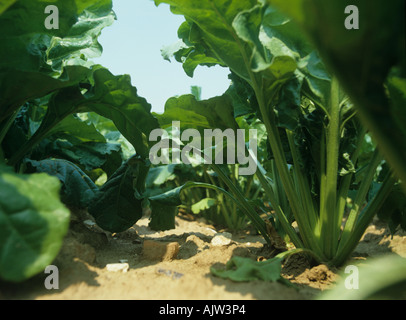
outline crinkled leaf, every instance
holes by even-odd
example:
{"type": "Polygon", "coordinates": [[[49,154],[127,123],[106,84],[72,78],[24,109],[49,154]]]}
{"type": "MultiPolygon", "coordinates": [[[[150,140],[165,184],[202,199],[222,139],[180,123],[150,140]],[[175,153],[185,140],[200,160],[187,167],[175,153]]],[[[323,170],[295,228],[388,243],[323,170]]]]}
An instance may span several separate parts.
{"type": "Polygon", "coordinates": [[[151,113],[151,106],[146,100],[137,94],[137,89],[131,85],[131,81],[130,76],[126,75],[120,76],[115,76],[106,69],[102,68],[95,71],[93,77],[95,84],[91,91],[86,94],[82,105],[104,117],[112,120],[117,128],[126,139],[131,143],[138,154],[147,159],[149,153],[149,149],[152,144],[149,140],[149,136],[151,131],[159,127],[158,121],[151,113]]]}
{"type": "Polygon", "coordinates": [[[259,112],[259,108],[257,100],[254,91],[247,81],[239,77],[235,74],[231,73],[228,78],[232,81],[230,86],[226,92],[227,96],[228,94],[232,100],[234,111],[234,117],[236,118],[250,114],[259,112]]]}
{"type": "Polygon", "coordinates": [[[50,265],[57,255],[62,245],[63,239],[69,227],[70,216],[69,212],[59,199],[60,184],[57,178],[44,174],[21,175],[1,170],[0,176],[0,278],[7,281],[21,282],[43,271],[46,266],[50,265]]]}
{"type": "Polygon", "coordinates": [[[122,163],[122,159],[120,154],[121,150],[121,145],[117,143],[109,143],[101,133],[97,131],[93,124],[87,123],[72,115],[70,115],[49,131],[50,136],[42,141],[37,148],[35,148],[31,157],[35,159],[39,159],[45,155],[50,155],[68,160],[80,166],[87,171],[102,167],[106,164],[108,175],[112,174],[122,163]]]}
{"type": "MultiPolygon", "coordinates": [[[[93,39],[98,36],[101,29],[112,22],[106,23],[106,20],[111,16],[112,4],[111,0],[86,1],[78,0],[58,0],[51,3],[47,1],[35,0],[19,0],[0,16],[0,35],[3,46],[0,55],[1,59],[0,64],[0,69],[5,68],[14,68],[18,70],[31,71],[40,71],[41,67],[52,71],[46,63],[48,59],[47,55],[53,39],[69,37],[70,35],[77,36],[80,44],[88,35],[93,39]],[[57,6],[59,13],[59,29],[45,29],[44,22],[47,16],[44,12],[46,7],[51,4],[57,6]]],[[[74,43],[70,43],[65,46],[64,50],[78,46],[74,43]]]]}
{"type": "Polygon", "coordinates": [[[237,129],[237,125],[234,119],[232,102],[227,94],[220,97],[215,97],[207,100],[197,101],[194,95],[182,95],[184,96],[170,98],[166,103],[164,113],[156,115],[161,127],[164,128],[171,126],[173,121],[180,121],[181,130],[189,128],[197,129],[203,134],[205,129],[211,129],[216,128],[224,130],[228,128],[237,129]]]}
{"type": "MultiPolygon", "coordinates": [[[[0,39],[2,46],[0,53],[0,122],[9,117],[14,111],[28,100],[41,97],[59,89],[79,83],[84,78],[82,73],[69,72],[65,69],[59,69],[56,74],[49,65],[54,62],[48,56],[48,50],[52,47],[62,47],[61,41],[70,34],[80,35],[84,38],[92,38],[92,43],[97,43],[96,38],[103,27],[111,23],[111,13],[112,4],[111,0],[85,1],[81,0],[53,1],[51,5],[56,5],[59,10],[59,28],[50,30],[44,27],[44,23],[46,16],[45,9],[50,3],[45,1],[37,0],[19,0],[6,10],[0,17],[0,39]],[[19,85],[24,82],[24,86],[19,85]],[[56,39],[60,39],[59,43],[56,39]]],[[[71,53],[76,50],[76,55],[87,52],[80,52],[90,44],[86,42],[77,48],[76,42],[63,48],[71,53]]],[[[87,59],[84,54],[73,64],[84,65],[87,59]]],[[[57,63],[61,64],[61,58],[69,58],[65,55],[58,57],[57,63]]]]}
{"type": "Polygon", "coordinates": [[[135,194],[134,190],[140,194],[144,191],[140,186],[144,186],[148,168],[138,157],[134,156],[124,163],[108,180],[100,189],[95,196],[87,211],[94,217],[97,224],[104,230],[112,232],[123,232],[135,224],[142,216],[142,203],[143,199],[135,194]]]}
{"type": "Polygon", "coordinates": [[[108,11],[111,9],[110,5],[107,1],[105,7],[98,5],[88,8],[79,16],[78,20],[72,27],[68,34],[62,38],[58,37],[53,37],[48,48],[47,53],[48,64],[51,64],[54,71],[60,72],[65,65],[89,65],[88,60],[99,57],[102,53],[102,47],[98,41],[98,38],[104,28],[112,25],[116,17],[113,11],[108,11]]]}
{"type": "Polygon", "coordinates": [[[148,138],[151,131],[159,126],[158,121],[150,114],[151,106],[144,98],[138,96],[136,88],[131,85],[131,78],[127,75],[115,76],[106,69],[100,66],[93,66],[91,70],[83,67],[75,67],[86,69],[90,73],[86,79],[88,83],[82,85],[88,89],[87,93],[82,93],[82,88],[78,86],[73,86],[62,89],[53,94],[49,100],[47,112],[39,128],[31,139],[9,162],[14,165],[24,154],[30,148],[49,134],[55,126],[72,113],[87,111],[91,110],[107,118],[111,119],[116,127],[121,133],[133,146],[136,152],[144,158],[148,157],[150,145],[148,138]]]}
{"type": "MultiPolygon", "coordinates": [[[[172,126],[174,121],[179,122],[180,138],[185,129],[193,129],[193,136],[188,138],[193,147],[193,156],[190,161],[201,161],[201,157],[208,159],[210,152],[212,159],[217,159],[217,156],[221,156],[221,150],[217,148],[219,140],[226,133],[227,137],[231,136],[230,130],[233,130],[232,134],[236,137],[235,131],[239,128],[234,118],[232,102],[231,98],[227,94],[206,100],[197,101],[194,95],[186,95],[179,97],[170,98],[166,103],[164,113],[156,115],[162,128],[168,128],[172,126]],[[214,138],[215,148],[212,148],[213,142],[206,138],[209,133],[205,130],[212,130],[214,138]],[[206,142],[210,144],[207,149],[206,142]],[[200,137],[196,134],[200,132],[200,137]]],[[[176,136],[172,133],[169,137],[175,140],[176,136]]],[[[172,129],[178,127],[174,126],[172,129]]],[[[180,143],[187,141],[177,142],[180,143]]]]}
{"type": "Polygon", "coordinates": [[[179,62],[183,63],[183,68],[185,72],[189,77],[193,77],[195,70],[199,65],[204,66],[211,67],[217,65],[221,65],[221,63],[216,57],[212,56],[210,52],[197,44],[191,47],[187,46],[181,39],[179,41],[171,45],[164,47],[161,51],[163,58],[168,61],[173,57],[179,62]]]}
{"type": "MultiPolygon", "coordinates": [[[[250,77],[243,58],[247,58],[243,42],[238,37],[232,26],[233,21],[237,14],[244,10],[250,9],[256,4],[256,0],[233,1],[223,0],[218,1],[208,0],[191,1],[189,0],[155,0],[155,4],[166,3],[171,6],[171,11],[176,14],[181,14],[185,16],[190,30],[188,38],[190,43],[199,43],[196,47],[198,53],[202,53],[207,57],[215,57],[220,64],[226,65],[240,76],[248,80],[250,77]],[[196,40],[204,38],[204,43],[196,40]]],[[[182,27],[185,28],[185,23],[182,27]]]]}
{"type": "Polygon", "coordinates": [[[95,126],[98,132],[100,132],[105,138],[108,143],[117,144],[121,145],[122,156],[123,160],[127,160],[133,156],[135,152],[134,147],[128,141],[121,133],[114,124],[112,120],[104,117],[94,112],[89,112],[85,114],[81,114],[85,121],[87,121],[95,126]]]}
{"type": "Polygon", "coordinates": [[[90,203],[99,189],[87,175],[77,166],[69,161],[61,159],[50,159],[38,161],[26,159],[26,162],[33,167],[36,172],[41,173],[45,173],[58,178],[62,184],[61,194],[62,192],[62,201],[66,204],[80,208],[87,208],[90,203]]]}

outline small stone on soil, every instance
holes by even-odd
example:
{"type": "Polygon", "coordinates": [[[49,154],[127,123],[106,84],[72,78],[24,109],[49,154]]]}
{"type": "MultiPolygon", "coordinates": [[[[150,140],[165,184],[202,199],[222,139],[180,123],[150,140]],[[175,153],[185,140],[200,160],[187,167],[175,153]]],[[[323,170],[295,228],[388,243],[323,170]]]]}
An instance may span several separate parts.
{"type": "Polygon", "coordinates": [[[232,243],[232,236],[231,234],[227,232],[222,232],[224,233],[218,233],[212,238],[211,243],[212,246],[226,246],[232,243]]]}
{"type": "Polygon", "coordinates": [[[128,272],[129,268],[129,264],[127,263],[117,263],[113,264],[107,264],[106,267],[107,271],[112,272],[120,272],[120,271],[124,273],[128,272]]]}

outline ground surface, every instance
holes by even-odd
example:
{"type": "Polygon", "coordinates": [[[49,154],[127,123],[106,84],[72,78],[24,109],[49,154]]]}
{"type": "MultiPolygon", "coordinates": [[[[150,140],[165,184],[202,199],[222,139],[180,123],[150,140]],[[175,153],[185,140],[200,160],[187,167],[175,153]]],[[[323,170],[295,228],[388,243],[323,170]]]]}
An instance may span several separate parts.
{"type": "MultiPolygon", "coordinates": [[[[83,223],[83,219],[77,218],[73,222],[61,252],[54,263],[59,269],[59,290],[46,290],[44,284],[45,274],[41,274],[20,285],[12,285],[0,283],[0,298],[11,299],[56,299],[75,300],[98,299],[121,299],[165,300],[169,299],[230,300],[254,299],[259,300],[301,300],[314,299],[324,290],[328,289],[337,278],[337,270],[330,270],[324,265],[312,266],[301,256],[292,256],[283,268],[283,276],[297,286],[292,288],[280,282],[271,283],[259,281],[239,283],[213,276],[210,272],[210,267],[214,266],[220,268],[234,255],[249,257],[259,260],[268,258],[275,253],[274,249],[264,246],[264,242],[260,236],[246,232],[233,235],[231,241],[224,238],[216,245],[212,242],[213,236],[225,230],[217,230],[212,226],[200,221],[177,218],[176,229],[164,232],[154,232],[148,228],[148,219],[142,219],[131,229],[119,235],[100,233],[94,225],[83,223]],[[109,271],[108,264],[127,263],[130,268],[126,271],[109,271]]],[[[383,223],[376,222],[370,226],[354,253],[354,259],[363,259],[393,252],[406,258],[406,233],[398,233],[392,239],[383,223]]]]}

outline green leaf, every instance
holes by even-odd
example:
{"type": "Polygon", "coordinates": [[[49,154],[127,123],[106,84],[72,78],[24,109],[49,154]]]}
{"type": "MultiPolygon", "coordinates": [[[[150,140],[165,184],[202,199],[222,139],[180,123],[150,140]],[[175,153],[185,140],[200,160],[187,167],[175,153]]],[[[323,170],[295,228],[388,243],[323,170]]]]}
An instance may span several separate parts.
{"type": "Polygon", "coordinates": [[[98,114],[93,112],[84,113],[80,114],[84,121],[86,121],[94,125],[98,132],[102,134],[105,138],[108,143],[117,144],[121,144],[122,158],[125,160],[127,160],[133,156],[135,152],[134,148],[115,126],[113,121],[98,114]]]}
{"type": "Polygon", "coordinates": [[[145,179],[149,168],[136,155],[124,163],[108,180],[100,189],[93,199],[89,206],[88,211],[95,219],[96,223],[104,230],[112,232],[123,232],[135,224],[142,216],[142,205],[143,199],[135,195],[135,192],[142,195],[142,187],[145,186],[145,179]]]}
{"type": "Polygon", "coordinates": [[[76,86],[72,86],[60,90],[54,93],[50,98],[46,115],[42,122],[40,127],[29,141],[10,159],[9,164],[14,165],[35,145],[50,133],[63,120],[72,113],[88,111],[93,111],[106,118],[111,119],[116,127],[121,133],[133,146],[136,152],[144,158],[148,157],[151,142],[148,140],[150,132],[159,126],[158,121],[150,114],[151,106],[144,98],[138,96],[136,88],[131,85],[131,78],[127,75],[115,76],[106,69],[100,66],[93,66],[91,70],[83,67],[76,67],[75,70],[77,69],[88,72],[87,79],[83,79],[82,87],[87,89],[86,93],[82,92],[83,88],[76,86]]]}
{"type": "Polygon", "coordinates": [[[236,74],[232,73],[228,76],[231,81],[231,84],[226,93],[232,100],[233,107],[234,111],[234,117],[236,118],[254,113],[259,113],[259,108],[258,103],[253,89],[246,80],[239,77],[236,74]]]}
{"type": "Polygon", "coordinates": [[[131,85],[131,80],[129,75],[115,76],[106,69],[100,68],[95,71],[93,76],[94,84],[93,90],[84,95],[86,99],[82,102],[84,106],[104,117],[112,120],[117,128],[121,133],[133,146],[136,152],[144,158],[148,158],[150,148],[152,144],[149,140],[149,136],[151,131],[159,127],[158,121],[151,113],[151,106],[146,100],[137,94],[137,89],[131,85]]]}
{"type": "Polygon", "coordinates": [[[57,79],[51,77],[45,74],[38,72],[21,71],[14,69],[0,69],[0,122],[8,118],[22,105],[29,100],[43,97],[51,93],[61,89],[76,85],[80,82],[86,80],[90,73],[90,70],[84,67],[78,66],[70,66],[65,68],[64,73],[57,79]],[[19,84],[22,82],[24,78],[25,85],[22,88],[19,84]]]}
{"type": "Polygon", "coordinates": [[[194,214],[197,214],[210,208],[217,204],[217,200],[212,198],[205,198],[196,203],[191,206],[191,209],[194,214]]]}
{"type": "MultiPolygon", "coordinates": [[[[59,10],[59,28],[50,30],[44,27],[44,22],[46,18],[45,9],[50,3],[46,1],[36,0],[19,0],[0,16],[0,41],[2,45],[0,52],[0,122],[12,115],[15,110],[28,100],[41,97],[61,88],[78,83],[84,78],[82,74],[67,73],[66,68],[62,68],[62,59],[72,60],[71,57],[75,56],[75,63],[64,60],[63,65],[89,65],[86,55],[94,56],[94,52],[89,55],[87,51],[95,51],[89,48],[97,46],[97,50],[101,51],[100,45],[97,44],[97,38],[102,28],[110,24],[114,18],[112,11],[112,0],[103,0],[93,1],[85,0],[53,1],[51,5],[56,5],[59,10]],[[48,55],[51,48],[54,53],[56,49],[63,49],[63,53],[48,55]],[[69,41],[68,35],[74,37],[77,41],[69,41]],[[52,68],[52,64],[57,64],[57,73],[52,68]],[[24,86],[19,85],[24,81],[24,86]]],[[[5,5],[10,5],[9,0],[5,5]]]]}
{"type": "Polygon", "coordinates": [[[149,224],[149,228],[156,231],[164,231],[168,230],[175,229],[175,217],[178,210],[177,206],[173,206],[165,204],[159,203],[161,202],[150,201],[151,211],[151,219],[149,224]]]}
{"type": "Polygon", "coordinates": [[[166,183],[167,182],[175,179],[177,175],[175,173],[175,169],[177,165],[178,164],[169,164],[151,168],[149,171],[146,183],[148,189],[152,188],[155,186],[159,186],[166,183]]]}
{"type": "Polygon", "coordinates": [[[31,157],[34,159],[39,159],[46,155],[52,154],[53,156],[65,159],[77,164],[86,171],[90,171],[97,168],[102,168],[106,167],[106,173],[110,176],[122,163],[122,159],[120,154],[122,146],[118,143],[108,143],[103,135],[95,128],[93,124],[85,122],[73,115],[70,115],[48,132],[49,136],[42,141],[37,148],[34,149],[31,157]]]}
{"type": "Polygon", "coordinates": [[[173,121],[180,121],[181,130],[189,128],[197,129],[203,134],[205,129],[211,129],[215,128],[224,129],[230,128],[234,130],[237,129],[237,124],[234,119],[232,103],[230,98],[226,95],[219,97],[215,97],[207,100],[197,101],[194,95],[182,95],[184,96],[170,98],[166,103],[164,113],[155,115],[157,118],[161,127],[166,128],[171,126],[173,121]]]}
{"type": "Polygon", "coordinates": [[[63,239],[69,227],[70,216],[69,212],[59,200],[60,183],[55,177],[51,177],[45,174],[21,175],[1,170],[0,176],[0,278],[7,281],[21,282],[43,271],[46,266],[50,265],[57,255],[62,245],[63,239]]]}
{"type": "Polygon", "coordinates": [[[36,172],[49,174],[49,175],[57,177],[62,183],[62,201],[67,204],[79,208],[87,208],[99,189],[87,175],[78,167],[69,161],[60,159],[51,159],[38,161],[26,159],[26,162],[30,164],[34,168],[36,172]]]}
{"type": "Polygon", "coordinates": [[[233,26],[238,36],[250,45],[252,49],[250,68],[255,72],[263,72],[262,75],[266,78],[277,80],[289,77],[297,69],[296,54],[291,51],[281,39],[274,37],[269,37],[263,25],[263,16],[265,7],[258,5],[253,8],[239,13],[233,22],[233,26]]]}
{"type": "Polygon", "coordinates": [[[102,28],[112,23],[112,4],[111,0],[84,1],[80,0],[70,0],[66,1],[60,0],[54,1],[51,3],[59,8],[59,28],[49,30],[44,26],[44,22],[47,16],[44,12],[46,7],[51,4],[47,1],[35,0],[19,0],[11,7],[0,16],[0,38],[3,45],[0,54],[1,59],[0,64],[0,69],[5,68],[14,68],[18,70],[31,71],[40,71],[40,67],[46,69],[51,73],[51,68],[47,64],[48,56],[48,50],[52,47],[58,46],[70,51],[84,48],[89,45],[88,37],[93,41],[99,34],[102,28]],[[69,40],[68,36],[75,36],[79,41],[75,43],[69,42],[65,44],[59,42],[64,38],[69,40]]]}
{"type": "Polygon", "coordinates": [[[389,96],[385,88],[393,70],[400,70],[399,78],[405,79],[406,48],[405,43],[405,20],[403,15],[398,13],[405,11],[405,2],[401,0],[392,1],[390,5],[384,0],[378,0],[372,9],[368,0],[349,1],[299,0],[268,0],[268,2],[278,6],[298,22],[309,38],[316,46],[322,58],[339,80],[344,89],[348,94],[359,112],[361,118],[376,140],[382,152],[393,167],[402,180],[406,180],[406,171],[404,165],[406,161],[406,139],[403,121],[398,121],[399,114],[403,120],[404,108],[398,108],[391,104],[392,95],[397,96],[396,89],[392,88],[389,96]],[[344,12],[347,5],[356,5],[359,13],[359,29],[347,30],[344,26],[344,21],[348,16],[344,12]]]}
{"type": "Polygon", "coordinates": [[[12,4],[16,2],[16,0],[4,0],[0,5],[0,15],[9,8],[12,4]]]}
{"type": "Polygon", "coordinates": [[[55,72],[61,72],[64,66],[73,64],[89,66],[94,64],[88,60],[101,56],[103,49],[98,40],[102,30],[106,27],[112,25],[116,17],[112,10],[108,0],[104,6],[97,4],[85,10],[79,17],[77,22],[71,28],[66,36],[62,37],[53,37],[47,50],[47,56],[48,64],[51,64],[52,68],[55,72]]]}
{"type": "Polygon", "coordinates": [[[405,289],[406,281],[406,259],[394,254],[373,258],[361,264],[352,265],[347,268],[344,268],[344,272],[341,272],[338,283],[332,288],[321,293],[317,298],[319,300],[396,300],[403,299],[406,293],[405,289]],[[356,284],[357,288],[353,288],[356,284]]]}
{"type": "Polygon", "coordinates": [[[225,194],[230,197],[234,201],[236,201],[234,197],[225,190],[219,187],[210,184],[197,182],[193,182],[189,181],[183,185],[158,195],[153,196],[148,199],[151,205],[152,212],[151,217],[150,227],[156,230],[167,230],[175,228],[175,216],[177,207],[182,204],[181,193],[186,190],[190,188],[209,188],[225,194]]]}
{"type": "MultiPolygon", "coordinates": [[[[229,67],[240,76],[248,80],[250,79],[246,65],[243,60],[247,62],[249,58],[246,54],[243,43],[238,37],[232,26],[233,21],[237,14],[244,10],[251,9],[257,2],[257,0],[234,1],[222,0],[217,1],[209,0],[192,1],[188,0],[155,0],[155,4],[166,3],[171,6],[171,11],[176,14],[181,14],[185,16],[190,29],[189,38],[190,42],[194,44],[200,42],[196,52],[203,54],[207,57],[215,57],[218,62],[229,67]],[[201,43],[200,39],[204,39],[205,44],[201,43]]],[[[203,55],[198,58],[202,59],[203,55]]],[[[185,23],[182,28],[185,28],[185,23]]]]}
{"type": "Polygon", "coordinates": [[[229,279],[236,282],[245,282],[259,280],[273,282],[277,281],[282,279],[281,274],[281,264],[284,259],[276,258],[276,257],[266,261],[262,261],[258,262],[251,259],[237,256],[235,256],[228,261],[226,265],[226,269],[217,269],[211,266],[211,273],[217,276],[222,278],[229,279]]]}

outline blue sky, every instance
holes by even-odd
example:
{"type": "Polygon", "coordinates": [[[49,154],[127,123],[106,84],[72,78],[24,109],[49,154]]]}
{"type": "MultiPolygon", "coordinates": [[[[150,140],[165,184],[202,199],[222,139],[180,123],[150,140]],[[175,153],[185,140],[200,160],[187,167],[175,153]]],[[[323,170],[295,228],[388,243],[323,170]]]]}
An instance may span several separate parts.
{"type": "Polygon", "coordinates": [[[113,7],[118,19],[113,25],[104,29],[98,40],[103,47],[103,53],[101,58],[95,59],[95,62],[107,67],[113,74],[130,74],[133,84],[138,90],[138,94],[146,98],[151,105],[154,112],[163,112],[166,100],[173,96],[191,93],[189,88],[193,85],[202,87],[202,98],[206,99],[223,93],[229,86],[228,69],[220,67],[198,67],[193,78],[188,77],[183,70],[182,65],[174,60],[170,63],[162,58],[160,51],[162,47],[178,42],[177,29],[184,20],[183,16],[174,15],[169,10],[169,6],[163,3],[157,8],[152,0],[113,0],[113,7]]]}

